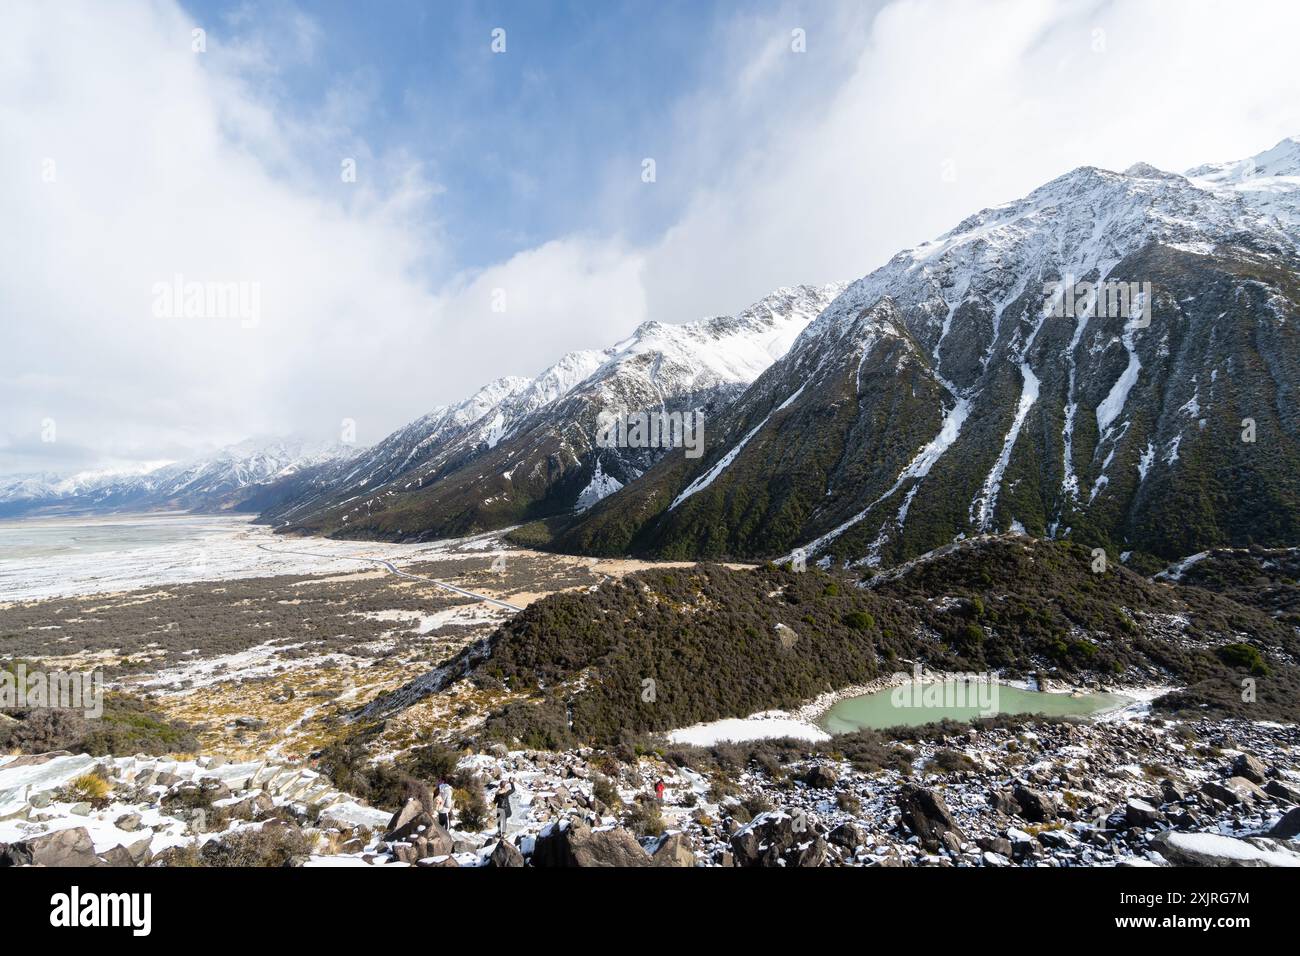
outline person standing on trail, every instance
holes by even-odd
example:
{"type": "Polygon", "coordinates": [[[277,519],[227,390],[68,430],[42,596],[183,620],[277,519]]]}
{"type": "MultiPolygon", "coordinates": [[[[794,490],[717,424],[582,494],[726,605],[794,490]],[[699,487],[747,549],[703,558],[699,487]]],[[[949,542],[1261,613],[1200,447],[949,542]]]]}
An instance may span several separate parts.
{"type": "Polygon", "coordinates": [[[514,784],[507,778],[503,777],[494,796],[494,801],[496,808],[498,827],[498,834],[501,839],[505,838],[509,818],[511,814],[510,799],[516,791],[514,784]]]}
{"type": "Polygon", "coordinates": [[[656,801],[661,804],[663,803],[666,789],[666,785],[662,778],[656,780],[654,786],[654,790],[656,801]]]}
{"type": "Polygon", "coordinates": [[[454,794],[453,789],[445,779],[439,782],[437,789],[437,794],[435,805],[438,811],[438,821],[440,826],[447,830],[451,829],[454,804],[454,794]]]}

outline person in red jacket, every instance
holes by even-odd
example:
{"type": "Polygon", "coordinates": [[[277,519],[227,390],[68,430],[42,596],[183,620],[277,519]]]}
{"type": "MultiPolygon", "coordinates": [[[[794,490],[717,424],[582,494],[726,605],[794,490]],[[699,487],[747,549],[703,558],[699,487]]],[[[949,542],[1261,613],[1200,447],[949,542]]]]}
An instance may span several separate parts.
{"type": "Polygon", "coordinates": [[[654,789],[656,799],[661,805],[664,801],[666,786],[662,778],[655,780],[654,789]]]}

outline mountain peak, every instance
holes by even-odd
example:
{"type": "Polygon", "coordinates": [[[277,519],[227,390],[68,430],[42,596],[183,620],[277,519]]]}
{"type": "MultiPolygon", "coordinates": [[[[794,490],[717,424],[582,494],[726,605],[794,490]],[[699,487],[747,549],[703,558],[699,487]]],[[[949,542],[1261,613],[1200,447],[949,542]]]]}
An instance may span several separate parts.
{"type": "Polygon", "coordinates": [[[1145,179],[1156,179],[1179,180],[1183,178],[1177,174],[1162,170],[1146,162],[1138,162],[1127,168],[1123,174],[1129,177],[1145,179]]]}

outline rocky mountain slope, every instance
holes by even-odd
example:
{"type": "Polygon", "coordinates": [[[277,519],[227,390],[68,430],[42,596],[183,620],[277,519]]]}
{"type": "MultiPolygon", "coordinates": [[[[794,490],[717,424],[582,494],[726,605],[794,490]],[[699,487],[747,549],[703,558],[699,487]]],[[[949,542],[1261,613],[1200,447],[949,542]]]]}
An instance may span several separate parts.
{"type": "Polygon", "coordinates": [[[673,453],[638,481],[552,533],[552,545],[568,551],[713,558],[777,557],[804,548],[812,557],[872,565],[899,562],[965,535],[1017,529],[1109,549],[1111,561],[1130,558],[1147,572],[1208,546],[1293,543],[1300,518],[1297,319],[1300,309],[1300,142],[1289,140],[1251,159],[1173,174],[1140,163],[1122,173],[1079,168],[1006,205],[983,210],[938,239],[902,253],[848,288],[725,413],[700,460],[673,453]],[[1084,281],[1135,283],[1139,294],[1126,314],[1081,292],[1074,314],[1053,315],[1051,289],[1084,281]]]}
{"type": "Polygon", "coordinates": [[[131,469],[83,472],[69,476],[25,475],[0,479],[0,517],[56,513],[82,514],[173,509],[211,512],[228,510],[259,511],[299,481],[306,480],[327,463],[346,460],[357,452],[353,446],[329,442],[315,442],[294,438],[251,439],[190,461],[142,466],[131,469]]]}
{"type": "Polygon", "coordinates": [[[283,530],[358,537],[430,539],[486,530],[587,507],[639,477],[665,454],[662,448],[597,448],[598,417],[601,413],[676,412],[703,411],[706,422],[787,350],[800,332],[842,291],[840,286],[779,289],[736,316],[720,316],[678,326],[646,321],[628,339],[605,350],[572,352],[534,379],[510,378],[495,381],[462,403],[439,409],[395,433],[358,458],[313,475],[310,489],[267,509],[262,518],[283,530]]]}

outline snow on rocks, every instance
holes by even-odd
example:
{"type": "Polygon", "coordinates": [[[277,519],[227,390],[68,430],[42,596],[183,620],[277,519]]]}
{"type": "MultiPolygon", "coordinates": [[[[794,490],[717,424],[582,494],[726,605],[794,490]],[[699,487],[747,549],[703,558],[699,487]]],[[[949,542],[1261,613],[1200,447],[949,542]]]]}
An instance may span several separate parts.
{"type": "Polygon", "coordinates": [[[34,863],[49,865],[145,865],[172,850],[198,848],[241,830],[261,828],[268,819],[317,840],[327,829],[344,833],[382,827],[390,816],[338,791],[323,775],[307,767],[263,761],[232,763],[213,756],[181,761],[146,757],[95,757],[57,752],[48,754],[0,758],[0,865],[34,863]],[[91,773],[104,782],[107,796],[98,796],[77,784],[91,773]]]}

